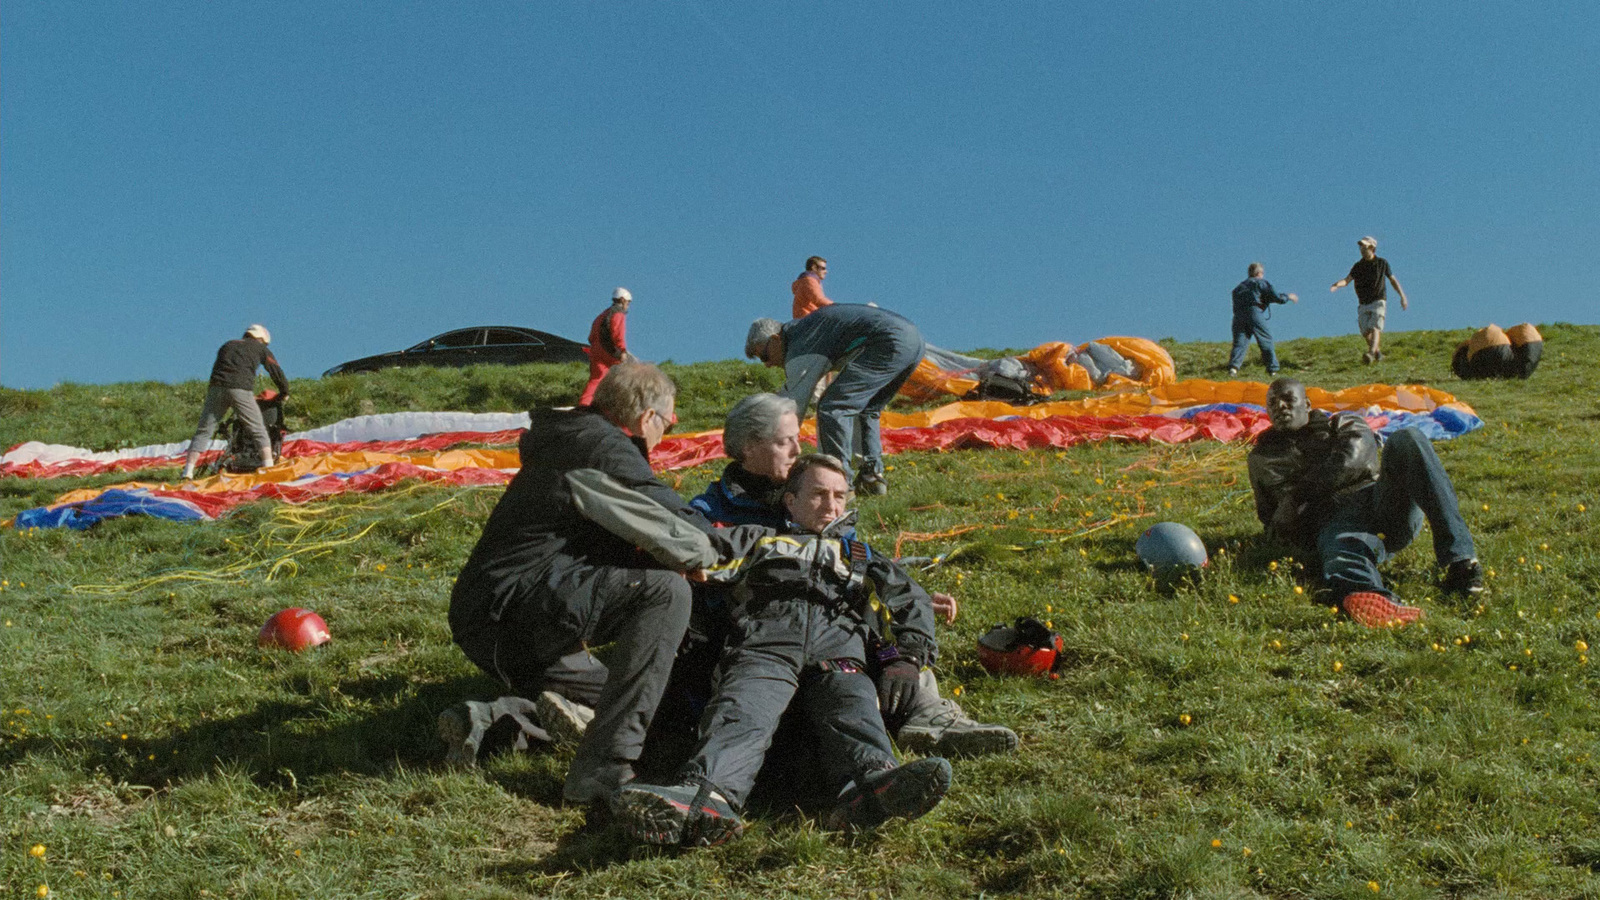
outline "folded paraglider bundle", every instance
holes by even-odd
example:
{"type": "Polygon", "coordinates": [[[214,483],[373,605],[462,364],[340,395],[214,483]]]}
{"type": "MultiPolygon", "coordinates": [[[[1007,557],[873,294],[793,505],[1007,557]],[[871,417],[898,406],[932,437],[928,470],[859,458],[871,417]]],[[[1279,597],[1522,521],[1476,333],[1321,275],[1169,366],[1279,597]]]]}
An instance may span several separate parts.
{"type": "Polygon", "coordinates": [[[1024,354],[992,360],[976,358],[929,346],[923,359],[900,391],[914,399],[925,400],[941,395],[1012,402],[1026,402],[1046,397],[1057,391],[1080,390],[1112,390],[1173,384],[1176,380],[1175,364],[1166,350],[1157,343],[1143,338],[1113,336],[1075,346],[1064,342],[1045,343],[1024,354]]]}
{"type": "Polygon", "coordinates": [[[1458,345],[1452,357],[1452,370],[1459,377],[1465,379],[1504,378],[1529,378],[1538,365],[1542,354],[1543,340],[1537,329],[1529,323],[1523,323],[1504,331],[1494,324],[1486,326],[1458,345]]]}

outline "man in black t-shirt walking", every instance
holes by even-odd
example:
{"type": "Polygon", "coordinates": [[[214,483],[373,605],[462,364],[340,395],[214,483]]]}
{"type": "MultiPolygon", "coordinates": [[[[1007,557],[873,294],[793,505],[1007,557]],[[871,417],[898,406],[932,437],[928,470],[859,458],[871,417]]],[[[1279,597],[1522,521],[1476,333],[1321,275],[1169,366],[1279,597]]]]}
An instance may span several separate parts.
{"type": "Polygon", "coordinates": [[[1380,342],[1386,316],[1386,282],[1393,285],[1399,297],[1402,311],[1408,309],[1408,302],[1402,287],[1393,274],[1388,261],[1376,255],[1376,239],[1368,235],[1357,242],[1362,257],[1352,267],[1349,273],[1330,287],[1331,293],[1353,282],[1358,299],[1358,328],[1369,347],[1363,355],[1363,362],[1370,363],[1381,360],[1380,342]]]}

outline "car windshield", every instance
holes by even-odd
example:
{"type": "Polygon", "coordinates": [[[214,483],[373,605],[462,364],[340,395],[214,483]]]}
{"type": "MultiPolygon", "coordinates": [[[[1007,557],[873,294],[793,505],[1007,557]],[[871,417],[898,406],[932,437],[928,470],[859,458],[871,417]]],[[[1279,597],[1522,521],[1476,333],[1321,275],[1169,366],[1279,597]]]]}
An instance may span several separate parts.
{"type": "Polygon", "coordinates": [[[450,332],[431,338],[408,349],[407,352],[417,352],[430,350],[460,348],[475,346],[482,344],[483,328],[473,328],[450,332]]]}

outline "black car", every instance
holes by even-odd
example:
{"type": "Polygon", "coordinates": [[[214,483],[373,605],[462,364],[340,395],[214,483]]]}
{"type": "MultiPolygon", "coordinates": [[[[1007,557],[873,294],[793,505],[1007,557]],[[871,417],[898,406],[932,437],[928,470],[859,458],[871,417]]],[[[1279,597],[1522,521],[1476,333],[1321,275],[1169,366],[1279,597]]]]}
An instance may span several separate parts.
{"type": "Polygon", "coordinates": [[[457,367],[482,364],[518,364],[538,362],[587,362],[586,344],[535,330],[511,326],[476,326],[452,331],[433,337],[405,350],[374,355],[342,363],[324,371],[323,376],[377,371],[381,369],[406,366],[428,366],[457,367]]]}

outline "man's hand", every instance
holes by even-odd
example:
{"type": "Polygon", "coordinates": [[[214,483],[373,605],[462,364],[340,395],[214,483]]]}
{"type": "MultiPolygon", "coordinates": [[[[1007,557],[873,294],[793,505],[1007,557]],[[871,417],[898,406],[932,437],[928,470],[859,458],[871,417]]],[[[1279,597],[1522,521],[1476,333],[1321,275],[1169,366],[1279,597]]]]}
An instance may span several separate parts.
{"type": "Polygon", "coordinates": [[[882,716],[886,722],[904,719],[909,713],[913,698],[919,687],[919,668],[913,663],[904,659],[896,659],[883,668],[877,680],[878,697],[882,716]]]}
{"type": "Polygon", "coordinates": [[[1269,534],[1276,539],[1288,541],[1298,523],[1299,515],[1298,507],[1291,498],[1285,497],[1280,502],[1275,510],[1268,528],[1269,534]]]}
{"type": "Polygon", "coordinates": [[[704,583],[708,580],[704,568],[686,571],[683,576],[690,582],[704,583]]]}
{"type": "Polygon", "coordinates": [[[1298,303],[1298,297],[1296,293],[1290,293],[1286,295],[1287,299],[1292,302],[1298,303]]]}
{"type": "Polygon", "coordinates": [[[953,623],[957,618],[959,611],[958,601],[950,594],[934,591],[931,595],[932,605],[936,617],[942,618],[948,624],[953,623]]]}

